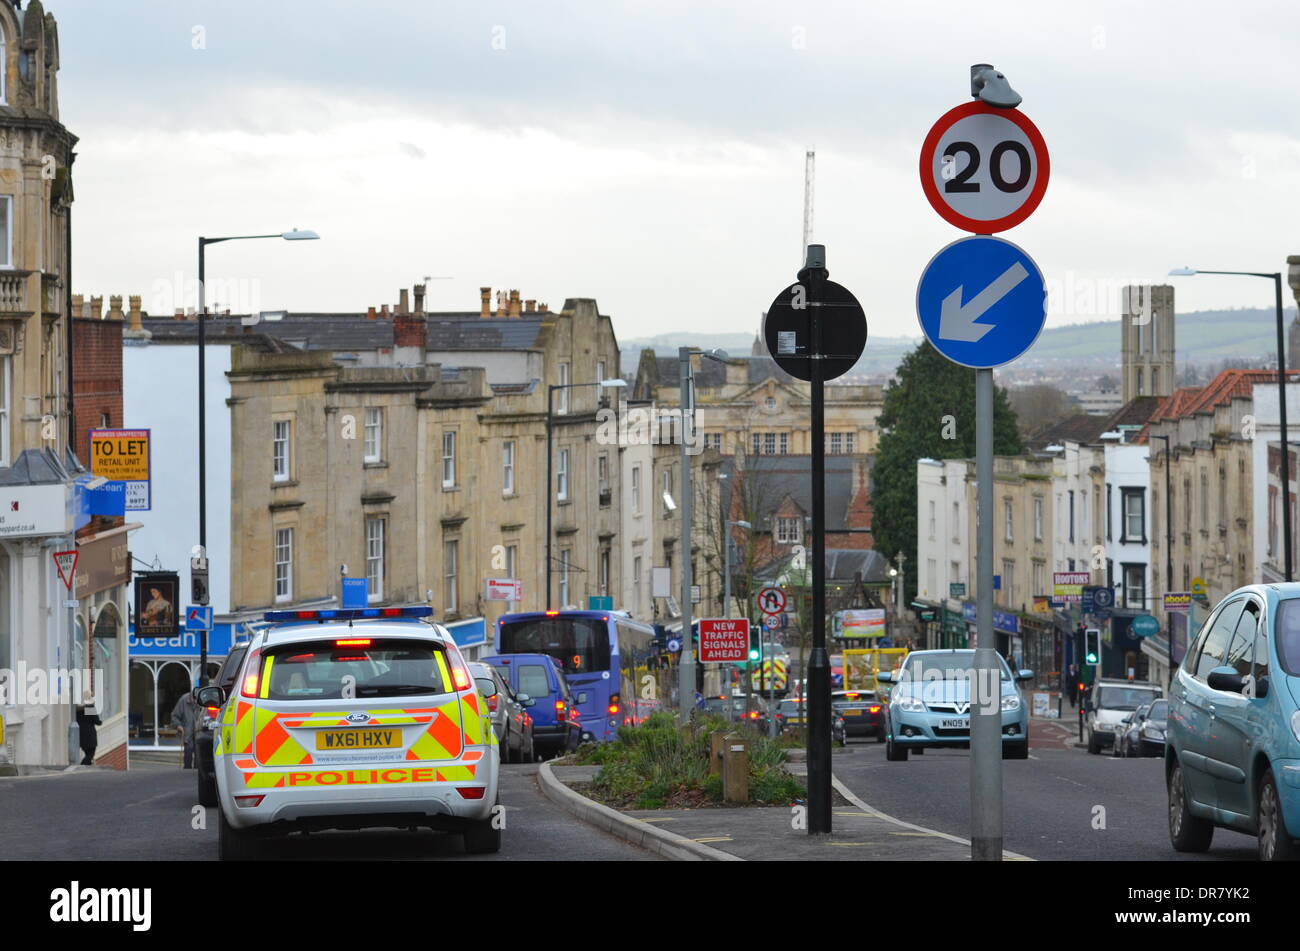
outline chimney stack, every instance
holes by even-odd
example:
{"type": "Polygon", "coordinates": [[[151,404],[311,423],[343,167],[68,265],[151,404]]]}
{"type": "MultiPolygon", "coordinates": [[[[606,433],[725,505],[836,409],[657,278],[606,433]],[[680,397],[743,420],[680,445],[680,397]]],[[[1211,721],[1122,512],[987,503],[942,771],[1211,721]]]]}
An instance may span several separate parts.
{"type": "Polygon", "coordinates": [[[520,293],[518,289],[514,289],[509,292],[508,316],[518,318],[521,314],[521,308],[520,293]]]}
{"type": "Polygon", "coordinates": [[[491,316],[491,308],[490,304],[491,294],[491,287],[480,287],[481,310],[480,315],[481,318],[487,318],[491,316]]]}
{"type": "Polygon", "coordinates": [[[80,318],[83,314],[83,295],[79,294],[74,294],[71,299],[72,301],[72,311],[74,318],[80,318]]]}
{"type": "Polygon", "coordinates": [[[408,289],[402,288],[399,292],[399,301],[396,313],[406,315],[409,313],[409,294],[408,289]]]}
{"type": "Polygon", "coordinates": [[[416,284],[414,287],[414,298],[415,314],[423,317],[426,288],[425,284],[416,284]]]}
{"type": "Polygon", "coordinates": [[[369,306],[367,314],[367,320],[375,320],[377,315],[376,308],[373,306],[369,306]]]}
{"type": "Polygon", "coordinates": [[[106,319],[119,321],[124,320],[124,315],[122,309],[122,295],[110,296],[110,304],[108,313],[106,319]]]}
{"type": "Polygon", "coordinates": [[[102,312],[103,308],[103,296],[91,296],[91,318],[97,320],[102,320],[103,316],[102,312]]]}
{"type": "Polygon", "coordinates": [[[129,330],[137,332],[143,330],[141,309],[142,297],[139,295],[131,295],[129,298],[129,330]]]}
{"type": "Polygon", "coordinates": [[[536,312],[536,299],[529,299],[524,301],[524,312],[531,314],[536,312]]]}

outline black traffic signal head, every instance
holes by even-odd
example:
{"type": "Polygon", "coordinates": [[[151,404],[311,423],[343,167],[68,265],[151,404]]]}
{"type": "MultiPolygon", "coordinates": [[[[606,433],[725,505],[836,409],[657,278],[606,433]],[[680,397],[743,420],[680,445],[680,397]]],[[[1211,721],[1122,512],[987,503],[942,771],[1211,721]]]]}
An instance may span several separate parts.
{"type": "Polygon", "coordinates": [[[205,605],[209,604],[208,583],[208,574],[206,570],[201,571],[191,570],[191,602],[196,605],[205,605]]]}

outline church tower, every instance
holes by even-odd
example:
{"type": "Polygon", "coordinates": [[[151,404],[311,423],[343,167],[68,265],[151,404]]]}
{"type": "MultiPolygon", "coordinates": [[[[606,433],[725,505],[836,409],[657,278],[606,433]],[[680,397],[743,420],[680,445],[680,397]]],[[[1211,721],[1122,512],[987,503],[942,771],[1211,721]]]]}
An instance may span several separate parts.
{"type": "Polygon", "coordinates": [[[1174,291],[1172,285],[1128,285],[1123,288],[1121,300],[1122,304],[1122,399],[1125,404],[1137,396],[1169,396],[1175,388],[1175,324],[1174,291]]]}

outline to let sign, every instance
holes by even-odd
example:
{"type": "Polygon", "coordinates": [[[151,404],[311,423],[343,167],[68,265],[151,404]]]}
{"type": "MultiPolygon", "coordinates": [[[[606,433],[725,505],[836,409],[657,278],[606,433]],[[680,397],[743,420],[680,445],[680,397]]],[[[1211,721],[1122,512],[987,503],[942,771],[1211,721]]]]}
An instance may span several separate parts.
{"type": "Polygon", "coordinates": [[[749,640],[749,619],[702,619],[699,623],[699,658],[702,663],[725,663],[742,662],[748,660],[749,640]]]}
{"type": "Polygon", "coordinates": [[[98,429],[90,431],[90,466],[92,475],[126,483],[125,509],[135,511],[148,510],[151,506],[149,486],[151,470],[150,457],[150,429],[98,429]]]}

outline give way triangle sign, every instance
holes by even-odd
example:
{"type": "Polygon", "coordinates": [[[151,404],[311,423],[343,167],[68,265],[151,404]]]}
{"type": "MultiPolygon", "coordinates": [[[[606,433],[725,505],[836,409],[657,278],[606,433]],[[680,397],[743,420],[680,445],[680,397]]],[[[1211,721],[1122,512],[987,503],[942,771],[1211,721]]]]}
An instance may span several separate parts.
{"type": "Polygon", "coordinates": [[[79,551],[76,550],[53,552],[53,557],[60,577],[68,590],[72,591],[75,569],[79,556],[79,551]]]}

